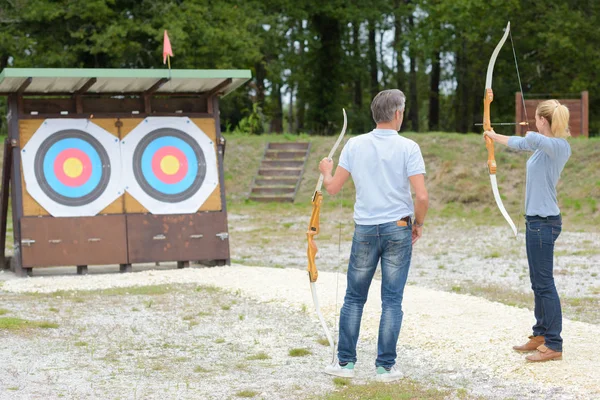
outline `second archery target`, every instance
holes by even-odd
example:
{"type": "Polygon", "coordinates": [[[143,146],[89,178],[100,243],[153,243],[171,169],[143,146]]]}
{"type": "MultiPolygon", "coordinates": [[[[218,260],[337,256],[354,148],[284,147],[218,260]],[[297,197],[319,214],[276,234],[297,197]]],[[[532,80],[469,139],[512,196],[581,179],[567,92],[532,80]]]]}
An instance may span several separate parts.
{"type": "Polygon", "coordinates": [[[206,134],[187,117],[147,117],[121,141],[126,190],[150,212],[155,214],[195,213],[218,186],[218,174],[214,143],[206,134]]]}
{"type": "Polygon", "coordinates": [[[97,214],[122,194],[120,147],[119,139],[88,120],[82,119],[46,119],[21,151],[24,178],[27,191],[37,202],[53,216],[92,216],[97,214]]]}

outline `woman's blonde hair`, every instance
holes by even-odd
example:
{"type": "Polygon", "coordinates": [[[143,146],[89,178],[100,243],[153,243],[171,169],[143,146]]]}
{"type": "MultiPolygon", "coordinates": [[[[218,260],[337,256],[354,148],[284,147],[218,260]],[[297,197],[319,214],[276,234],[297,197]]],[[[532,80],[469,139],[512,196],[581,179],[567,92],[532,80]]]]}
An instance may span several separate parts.
{"type": "Polygon", "coordinates": [[[552,99],[543,102],[539,104],[536,110],[536,114],[541,117],[543,117],[549,122],[552,135],[557,138],[563,138],[570,137],[569,121],[570,113],[567,107],[556,100],[552,99]]]}

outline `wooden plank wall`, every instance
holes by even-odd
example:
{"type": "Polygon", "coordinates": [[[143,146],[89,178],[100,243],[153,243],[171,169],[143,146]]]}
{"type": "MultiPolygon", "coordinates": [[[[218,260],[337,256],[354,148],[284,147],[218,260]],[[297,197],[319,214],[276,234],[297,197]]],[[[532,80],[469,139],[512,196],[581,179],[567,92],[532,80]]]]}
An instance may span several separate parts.
{"type": "MultiPolygon", "coordinates": [[[[560,103],[565,105],[569,109],[570,115],[569,127],[572,138],[581,136],[589,137],[589,95],[587,91],[583,91],[580,99],[557,99],[560,103]]],[[[525,121],[525,115],[527,115],[529,126],[524,126],[516,125],[514,134],[522,136],[529,130],[537,131],[535,123],[535,112],[539,103],[548,99],[525,99],[525,105],[527,113],[525,114],[523,107],[523,103],[521,93],[517,92],[515,96],[515,122],[525,121]]]]}

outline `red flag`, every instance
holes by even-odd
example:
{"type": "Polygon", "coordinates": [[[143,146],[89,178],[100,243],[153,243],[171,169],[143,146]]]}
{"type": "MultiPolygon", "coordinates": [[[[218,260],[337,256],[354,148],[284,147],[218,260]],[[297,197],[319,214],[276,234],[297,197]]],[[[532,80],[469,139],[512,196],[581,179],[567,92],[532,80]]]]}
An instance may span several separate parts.
{"type": "Polygon", "coordinates": [[[163,63],[164,65],[167,61],[167,56],[173,57],[173,54],[170,41],[166,30],[164,31],[163,52],[163,63]]]}

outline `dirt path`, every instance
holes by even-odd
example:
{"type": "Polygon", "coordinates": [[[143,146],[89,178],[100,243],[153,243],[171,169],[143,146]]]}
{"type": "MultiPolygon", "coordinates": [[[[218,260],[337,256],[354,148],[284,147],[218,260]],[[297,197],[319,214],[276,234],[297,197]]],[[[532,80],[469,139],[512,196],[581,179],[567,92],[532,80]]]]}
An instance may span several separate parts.
{"type": "MultiPolygon", "coordinates": [[[[563,333],[565,348],[563,361],[538,364],[525,364],[523,356],[512,351],[511,346],[526,339],[532,322],[532,313],[528,310],[512,307],[471,296],[445,292],[410,285],[406,288],[404,304],[405,317],[399,342],[399,366],[412,378],[419,380],[433,380],[445,385],[466,388],[473,394],[491,398],[600,398],[600,361],[592,357],[595,339],[600,336],[600,327],[593,324],[565,320],[563,333]]],[[[291,318],[306,309],[313,324],[307,330],[320,334],[320,327],[314,313],[306,273],[298,269],[280,269],[235,265],[231,267],[217,268],[138,272],[133,274],[47,277],[6,281],[2,289],[9,292],[44,292],[60,290],[88,290],[136,285],[148,285],[170,283],[194,283],[219,287],[261,303],[275,304],[288,312],[291,318]]],[[[364,315],[359,353],[358,380],[370,380],[375,349],[379,312],[379,282],[374,280],[364,315]]],[[[336,286],[338,286],[337,305],[341,306],[345,285],[345,275],[321,271],[318,282],[319,296],[326,320],[331,329],[336,313],[336,286]]],[[[317,364],[299,366],[309,375],[319,371],[317,364]]],[[[324,364],[328,357],[328,351],[322,348],[320,353],[324,364]]]]}

